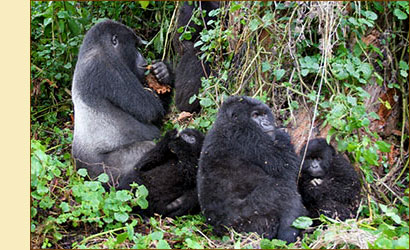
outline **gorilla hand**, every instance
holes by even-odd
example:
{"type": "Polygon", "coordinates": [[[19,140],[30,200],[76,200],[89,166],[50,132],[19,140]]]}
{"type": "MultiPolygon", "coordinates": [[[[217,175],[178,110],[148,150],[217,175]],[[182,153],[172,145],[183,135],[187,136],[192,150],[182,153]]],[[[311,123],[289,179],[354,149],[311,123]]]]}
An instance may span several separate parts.
{"type": "Polygon", "coordinates": [[[163,84],[168,84],[168,86],[171,82],[171,77],[167,67],[165,63],[161,61],[157,62],[158,61],[154,61],[154,62],[152,65],[152,71],[156,78],[163,84]]]}

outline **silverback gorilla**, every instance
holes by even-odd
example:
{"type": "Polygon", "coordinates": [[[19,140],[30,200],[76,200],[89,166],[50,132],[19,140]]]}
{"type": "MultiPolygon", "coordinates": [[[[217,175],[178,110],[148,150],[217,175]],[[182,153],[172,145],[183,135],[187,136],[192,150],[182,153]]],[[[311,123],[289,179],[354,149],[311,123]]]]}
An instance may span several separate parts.
{"type": "Polygon", "coordinates": [[[217,234],[221,234],[224,230],[224,226],[233,227],[236,231],[256,232],[267,238],[276,238],[290,242],[294,242],[300,231],[290,225],[297,217],[307,214],[297,190],[297,179],[299,159],[287,134],[275,128],[273,115],[268,106],[257,100],[247,97],[230,97],[223,104],[218,113],[217,119],[205,138],[200,159],[197,179],[200,207],[208,222],[213,225],[217,234]]]}
{"type": "MultiPolygon", "coordinates": [[[[114,21],[106,20],[93,26],[86,34],[81,46],[73,78],[72,95],[74,106],[74,134],[72,150],[78,168],[86,168],[91,179],[104,172],[108,174],[110,181],[108,186],[121,186],[124,177],[131,171],[143,154],[154,146],[153,139],[160,137],[159,125],[167,109],[169,96],[163,96],[164,100],[159,99],[153,92],[144,89],[143,85],[146,62],[136,46],[140,46],[142,41],[129,27],[114,21]]],[[[172,84],[172,77],[166,65],[162,61],[152,64],[152,72],[161,83],[172,84]]]]}
{"type": "Polygon", "coordinates": [[[193,129],[186,129],[180,132],[175,129],[166,133],[164,137],[158,142],[154,148],[149,151],[144,155],[136,166],[136,170],[133,174],[129,175],[127,183],[137,182],[147,187],[149,194],[147,198],[149,205],[147,209],[141,211],[142,214],[150,216],[156,213],[166,216],[179,216],[191,213],[195,213],[199,212],[199,206],[196,183],[196,179],[198,166],[198,162],[204,138],[202,133],[193,129]]]}
{"type": "MultiPolygon", "coordinates": [[[[351,218],[355,218],[360,201],[360,182],[358,176],[353,168],[347,160],[341,155],[336,153],[333,147],[327,143],[325,139],[321,138],[317,138],[309,141],[305,159],[302,170],[300,179],[298,183],[303,202],[309,212],[309,216],[315,218],[322,214],[332,218],[337,218],[344,220],[351,218]]],[[[300,155],[303,156],[306,145],[300,150],[300,155]]]]}

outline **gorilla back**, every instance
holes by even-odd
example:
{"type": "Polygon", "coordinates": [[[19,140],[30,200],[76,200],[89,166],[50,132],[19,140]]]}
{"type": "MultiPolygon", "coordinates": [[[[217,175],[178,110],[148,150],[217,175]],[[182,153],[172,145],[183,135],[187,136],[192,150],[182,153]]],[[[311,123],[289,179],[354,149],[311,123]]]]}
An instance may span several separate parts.
{"type": "Polygon", "coordinates": [[[295,153],[288,135],[274,127],[274,118],[268,106],[254,99],[247,97],[230,97],[222,106],[219,112],[215,123],[205,138],[199,163],[198,178],[198,189],[200,206],[209,223],[215,227],[216,233],[222,233],[225,226],[232,226],[236,231],[256,232],[268,238],[276,238],[290,242],[295,241],[299,231],[291,226],[292,222],[298,217],[306,213],[297,190],[296,182],[299,159],[295,153]]]}
{"type": "Polygon", "coordinates": [[[110,20],[106,20],[93,26],[87,33],[81,46],[73,78],[72,94],[75,118],[74,125],[74,134],[72,150],[78,168],[86,168],[92,179],[105,171],[110,178],[110,185],[116,185],[120,183],[123,176],[131,171],[142,155],[154,146],[152,140],[159,137],[159,130],[154,124],[161,120],[165,112],[160,100],[151,92],[144,89],[142,85],[146,62],[135,46],[141,44],[141,40],[131,29],[124,25],[110,20]]]}

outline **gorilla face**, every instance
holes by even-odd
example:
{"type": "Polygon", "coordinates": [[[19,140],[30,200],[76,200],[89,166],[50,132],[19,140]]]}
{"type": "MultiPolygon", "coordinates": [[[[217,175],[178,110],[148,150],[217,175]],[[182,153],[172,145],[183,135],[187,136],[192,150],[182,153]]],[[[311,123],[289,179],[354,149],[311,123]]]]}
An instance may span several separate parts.
{"type": "Polygon", "coordinates": [[[318,178],[325,176],[327,168],[329,167],[327,163],[326,165],[320,158],[316,158],[314,159],[310,159],[306,160],[306,164],[304,164],[305,171],[310,174],[310,176],[318,178]]]}
{"type": "Polygon", "coordinates": [[[252,130],[258,130],[269,135],[274,141],[275,137],[275,132],[276,128],[274,124],[274,119],[273,115],[271,111],[267,105],[255,99],[245,96],[240,97],[233,97],[227,100],[223,106],[220,115],[224,115],[226,120],[228,120],[236,125],[243,125],[241,126],[249,125],[253,127],[252,130]]]}
{"type": "Polygon", "coordinates": [[[123,31],[122,33],[120,29],[113,34],[112,33],[111,44],[118,51],[121,56],[126,62],[131,71],[136,75],[138,79],[144,79],[147,63],[145,59],[142,55],[139,49],[142,45],[142,41],[140,37],[139,37],[131,30],[126,27],[128,29],[123,31]],[[127,33],[124,31],[128,31],[127,33]]]}
{"type": "Polygon", "coordinates": [[[191,153],[196,152],[195,155],[200,153],[204,137],[204,135],[200,132],[194,129],[190,129],[188,128],[178,132],[174,131],[169,133],[173,134],[171,136],[172,140],[169,144],[169,147],[173,153],[175,153],[179,152],[187,154],[189,152],[191,153]]]}
{"type": "Polygon", "coordinates": [[[190,144],[194,144],[196,141],[195,137],[194,135],[190,135],[187,133],[181,133],[180,136],[184,141],[190,144]]]}
{"type": "Polygon", "coordinates": [[[269,135],[274,138],[274,136],[275,126],[274,126],[272,117],[269,117],[265,109],[258,108],[258,109],[253,110],[251,113],[251,120],[252,120],[261,128],[263,132],[268,134],[269,135]]]}
{"type": "MultiPolygon", "coordinates": [[[[306,153],[305,162],[302,171],[313,177],[317,178],[321,178],[325,176],[329,170],[334,154],[335,156],[335,151],[332,146],[328,145],[325,140],[321,139],[312,139],[309,143],[307,150],[307,155],[306,153]]],[[[302,157],[306,146],[300,151],[302,157]]]]}

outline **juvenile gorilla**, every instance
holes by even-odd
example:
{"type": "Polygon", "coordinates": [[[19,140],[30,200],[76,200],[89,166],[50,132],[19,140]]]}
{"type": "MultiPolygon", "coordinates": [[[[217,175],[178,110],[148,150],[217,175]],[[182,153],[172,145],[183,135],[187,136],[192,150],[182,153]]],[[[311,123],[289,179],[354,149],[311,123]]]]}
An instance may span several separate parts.
{"type": "MultiPolygon", "coordinates": [[[[141,39],[128,27],[114,21],[106,20],[95,25],[87,32],[81,46],[73,78],[72,95],[74,106],[74,134],[72,150],[78,168],[86,168],[92,179],[105,171],[110,178],[109,185],[121,186],[124,176],[132,172],[135,165],[143,154],[154,146],[153,139],[160,137],[159,125],[167,109],[170,98],[170,94],[162,96],[163,100],[159,99],[152,91],[145,90],[143,86],[146,61],[136,47],[141,45],[141,39]]],[[[163,84],[172,84],[172,78],[164,62],[153,63],[152,71],[156,78],[163,84]]]]}
{"type": "Polygon", "coordinates": [[[213,225],[217,234],[221,234],[224,230],[224,226],[233,227],[236,231],[256,232],[268,238],[276,238],[290,242],[294,242],[300,231],[290,225],[298,217],[306,214],[296,184],[299,160],[287,134],[275,128],[273,115],[268,106],[254,99],[247,97],[231,97],[222,105],[215,122],[205,139],[199,163],[198,178],[198,189],[200,206],[209,223],[213,225]]]}
{"type": "Polygon", "coordinates": [[[180,132],[175,129],[166,133],[163,139],[157,143],[157,145],[143,156],[137,166],[134,174],[129,176],[127,182],[130,183],[135,182],[145,185],[149,191],[148,198],[149,207],[141,212],[149,216],[154,213],[158,213],[167,216],[180,216],[185,214],[199,212],[199,207],[196,183],[196,179],[198,163],[204,136],[201,132],[193,129],[186,129],[180,132]]]}
{"type": "Polygon", "coordinates": [[[175,102],[177,107],[180,111],[195,112],[200,112],[200,106],[198,98],[192,103],[190,105],[189,101],[192,96],[199,93],[199,90],[201,86],[201,78],[210,75],[210,70],[208,64],[200,60],[198,56],[200,53],[199,47],[195,48],[194,44],[199,38],[200,33],[204,27],[197,24],[193,21],[193,14],[196,9],[205,10],[206,14],[203,19],[205,23],[204,25],[207,25],[208,21],[214,19],[208,16],[208,13],[212,10],[219,8],[219,2],[207,1],[200,1],[191,3],[184,2],[179,12],[177,27],[188,26],[196,30],[191,33],[192,37],[189,41],[185,40],[181,42],[179,39],[181,35],[175,36],[173,43],[178,54],[180,54],[181,58],[175,72],[175,102]]]}
{"type": "MultiPolygon", "coordinates": [[[[311,217],[315,218],[322,214],[332,218],[337,218],[344,220],[351,218],[355,218],[360,201],[360,182],[358,176],[353,168],[347,160],[341,155],[336,153],[333,147],[327,143],[325,139],[321,138],[317,138],[309,142],[298,186],[302,197],[303,203],[306,207],[311,217]]],[[[300,150],[300,156],[303,156],[306,145],[300,150]]]]}

